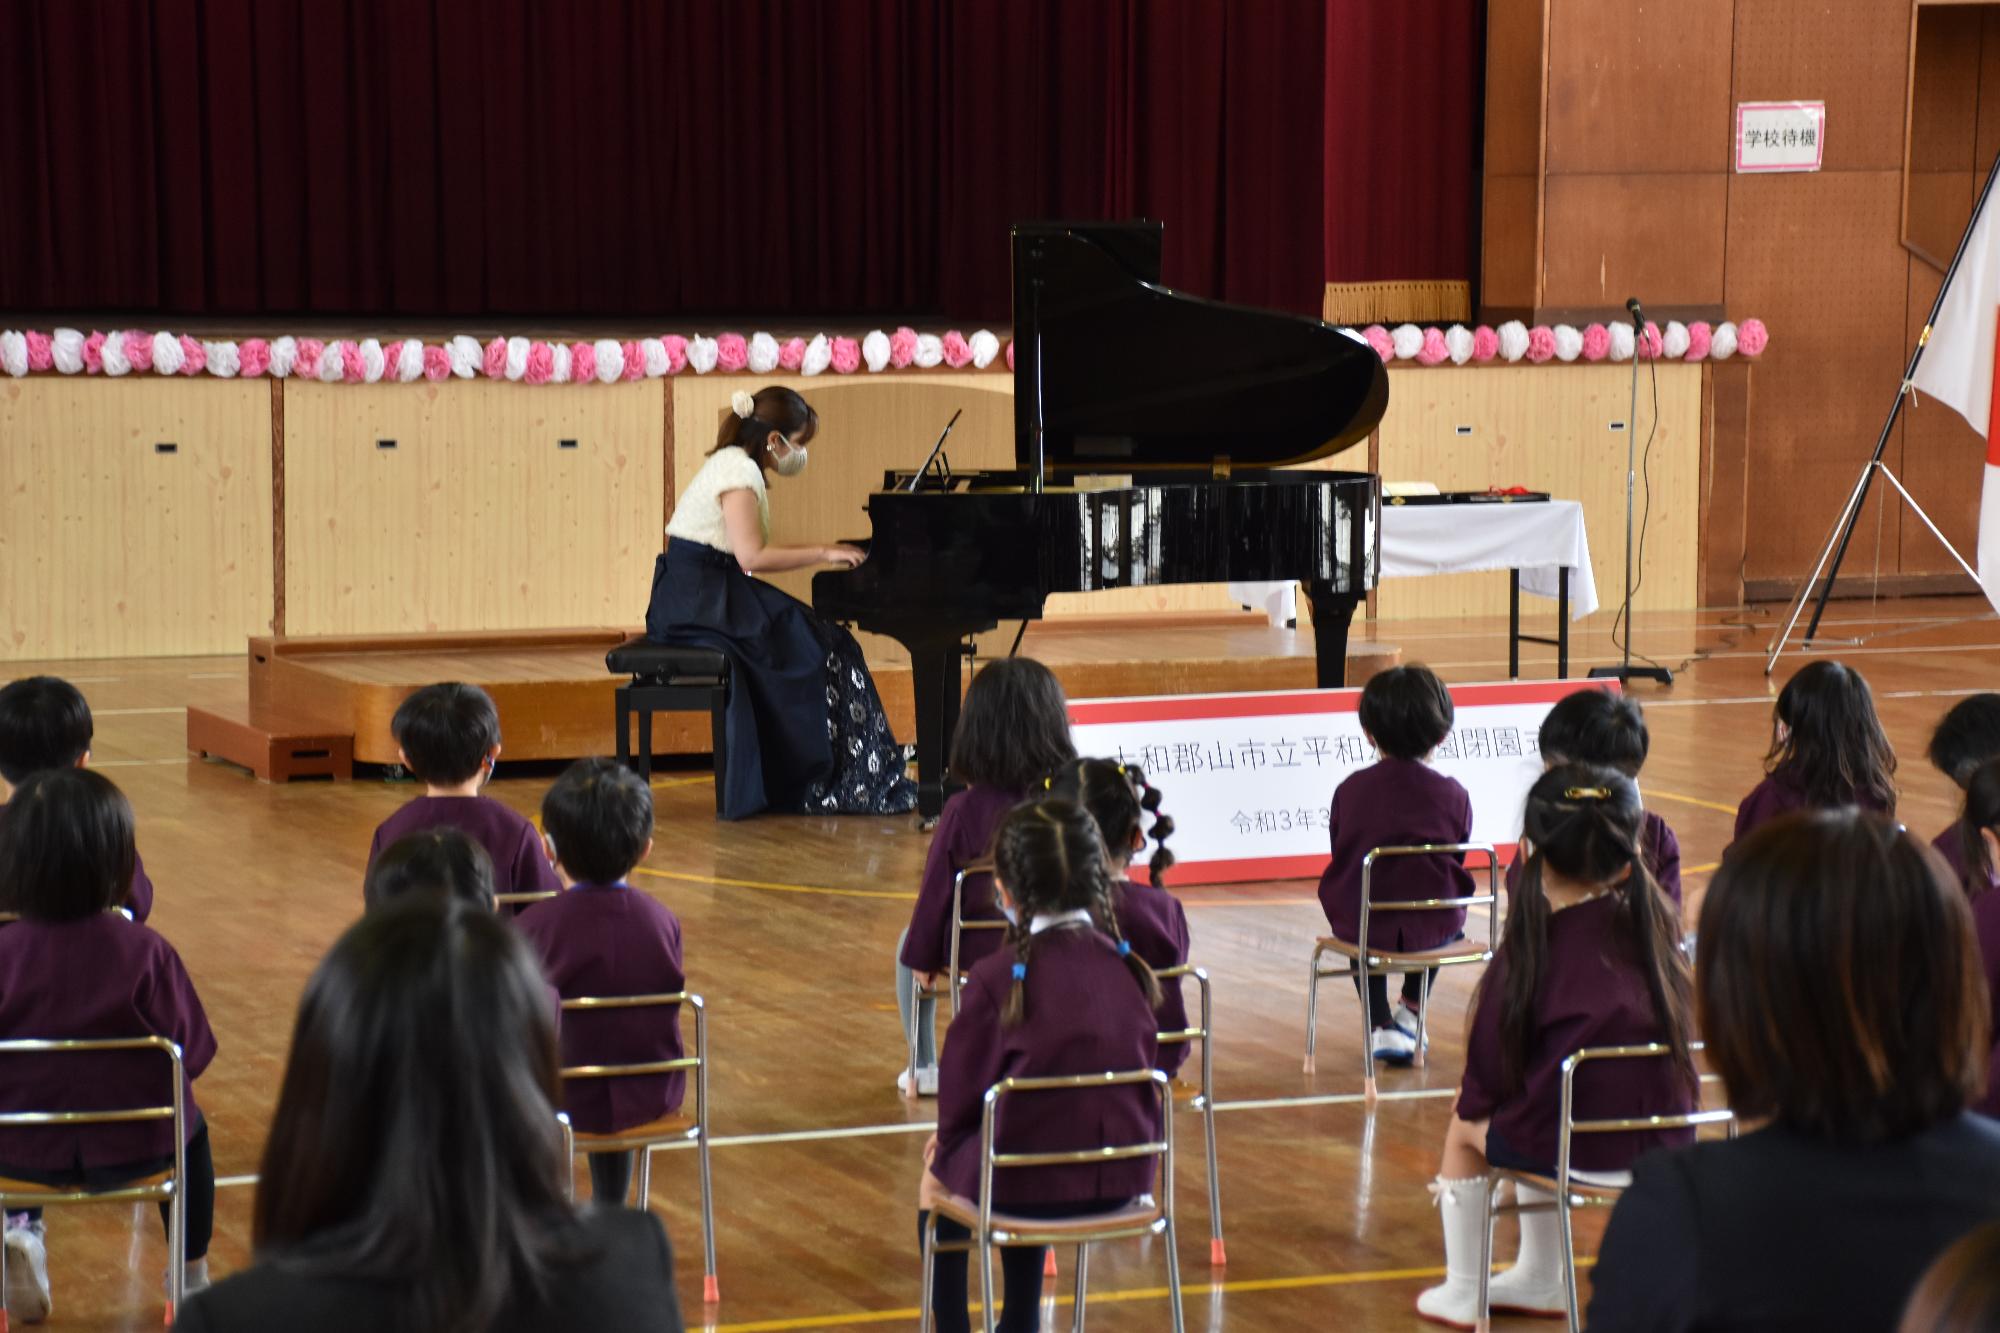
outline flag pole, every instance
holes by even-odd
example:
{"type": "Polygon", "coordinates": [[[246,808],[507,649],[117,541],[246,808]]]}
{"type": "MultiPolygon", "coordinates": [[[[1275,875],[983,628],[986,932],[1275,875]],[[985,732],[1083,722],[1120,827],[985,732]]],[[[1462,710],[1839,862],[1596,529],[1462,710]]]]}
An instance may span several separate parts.
{"type": "Polygon", "coordinates": [[[2000,176],[2000,155],[1996,155],[1967,225],[1959,241],[1915,345],[1869,461],[1865,463],[1833,532],[1793,603],[1785,627],[1772,644],[1764,674],[1771,675],[1824,568],[1825,576],[1803,642],[1809,646],[1814,641],[1876,471],[1887,471],[1883,458],[1905,399],[1913,389],[1913,378],[1922,360],[1935,323],[1974,232],[1993,193],[1996,176],[2000,176]]]}

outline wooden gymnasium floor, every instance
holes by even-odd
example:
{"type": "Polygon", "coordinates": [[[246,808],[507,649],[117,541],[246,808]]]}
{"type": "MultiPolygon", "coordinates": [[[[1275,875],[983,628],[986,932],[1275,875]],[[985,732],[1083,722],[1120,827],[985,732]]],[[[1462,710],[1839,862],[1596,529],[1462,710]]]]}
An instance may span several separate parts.
{"type": "MultiPolygon", "coordinates": [[[[702,772],[659,775],[660,840],[638,881],[685,921],[689,981],[711,1004],[721,1296],[705,1326],[733,1332],[914,1327],[918,1283],[913,1200],[930,1103],[908,1108],[891,1085],[903,1050],[891,995],[891,957],[926,847],[908,820],[772,818],[719,826],[702,772]]],[[[1321,917],[1308,883],[1186,890],[1196,958],[1215,973],[1220,1144],[1229,1267],[1211,1274],[1198,1119],[1180,1118],[1182,1258],[1190,1329],[1418,1328],[1410,1302],[1441,1269],[1439,1227],[1427,1193],[1463,1054],[1457,1033],[1472,969],[1447,970],[1431,1070],[1384,1073],[1385,1099],[1372,1115],[1359,1102],[1354,1004],[1337,988],[1325,989],[1319,1073],[1301,1075],[1303,969],[1321,917]]],[[[251,1188],[299,990],[311,967],[356,912],[368,834],[412,789],[378,782],[268,786],[183,754],[183,706],[242,692],[241,659],[12,663],[6,674],[57,670],[87,691],[99,720],[95,760],[131,794],[159,900],[154,921],[184,955],[220,1037],[221,1054],[198,1087],[222,1180],[213,1257],[219,1275],[245,1264],[251,1188]]],[[[1682,672],[1670,694],[1642,685],[1654,739],[1644,790],[1681,834],[1692,903],[1729,836],[1734,802],[1757,778],[1773,687],[1760,672],[1772,611],[1642,618],[1641,647],[1682,672]]],[[[1996,684],[2000,628],[1969,598],[1835,606],[1829,633],[1883,636],[1842,654],[1868,674],[1902,761],[1903,815],[1926,838],[1954,814],[1950,790],[1921,757],[1932,721],[1957,696],[1996,684]]],[[[108,1207],[50,1213],[56,1328],[103,1330],[157,1327],[163,1248],[151,1209],[108,1207]]],[[[1160,1255],[1130,1243],[1105,1247],[1092,1266],[1091,1324],[1107,1330],[1167,1328],[1160,1255]]],[[[1385,624],[1373,631],[1456,682],[1493,679],[1506,670],[1498,622],[1385,624]]],[[[656,1161],[653,1201],[674,1236],[689,1327],[704,1326],[693,1162],[671,1153],[656,1161]]],[[[532,813],[548,775],[497,781],[497,797],[532,813]]],[[[1579,637],[1578,663],[1609,660],[1601,628],[1579,637]]],[[[1585,1217],[1579,1248],[1593,1254],[1602,1222],[1585,1217]]],[[[1496,1253],[1512,1256],[1511,1228],[1503,1225],[1496,1253]]]]}

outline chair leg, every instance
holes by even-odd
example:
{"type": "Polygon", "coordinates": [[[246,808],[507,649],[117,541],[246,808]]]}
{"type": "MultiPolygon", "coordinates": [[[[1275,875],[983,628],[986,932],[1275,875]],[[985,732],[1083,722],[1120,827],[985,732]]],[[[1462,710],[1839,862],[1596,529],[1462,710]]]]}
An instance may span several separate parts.
{"type": "MultiPolygon", "coordinates": [[[[4,1243],[0,1243],[0,1333],[8,1333],[9,1317],[6,1301],[7,1281],[7,1270],[6,1253],[4,1243]]],[[[8,1205],[0,1201],[0,1230],[4,1230],[5,1220],[8,1205]]]]}
{"type": "Polygon", "coordinates": [[[1493,1252],[1493,1234],[1498,1208],[1499,1182],[1489,1173],[1484,1207],[1486,1216],[1482,1230],[1478,1269],[1478,1295],[1475,1320],[1475,1328],[1484,1332],[1490,1325],[1489,1297],[1493,1252]]]}
{"type": "Polygon", "coordinates": [[[166,1325],[171,1326],[182,1307],[185,1297],[186,1242],[185,1197],[185,1176],[183,1172],[175,1177],[169,1208],[168,1267],[168,1308],[166,1314],[166,1325]]]}
{"type": "Polygon", "coordinates": [[[636,1178],[637,1195],[635,1205],[640,1211],[650,1211],[651,1207],[650,1179],[651,1175],[651,1147],[642,1147],[637,1149],[636,1178]]]}
{"type": "Polygon", "coordinates": [[[620,686],[616,691],[616,708],[617,732],[615,756],[619,763],[629,766],[631,759],[631,746],[629,732],[631,710],[629,701],[628,686],[620,686]]]}
{"type": "Polygon", "coordinates": [[[1182,1304],[1182,1287],[1177,1246],[1177,1233],[1174,1220],[1170,1215],[1165,1222],[1164,1235],[1168,1281],[1168,1295],[1172,1316],[1172,1333],[1185,1333],[1185,1322],[1182,1304]]]}
{"type": "Polygon", "coordinates": [[[1377,1086],[1372,1048],[1373,1016],[1368,981],[1372,978],[1364,942],[1362,956],[1355,960],[1354,967],[1358,975],[1362,1023],[1361,1060],[1363,1067],[1364,1103],[1371,1106],[1377,1101],[1377,1086]]]}
{"type": "Polygon", "coordinates": [[[1559,1226],[1559,1242],[1563,1248],[1564,1264],[1564,1279],[1568,1333],[1579,1333],[1579,1305],[1572,1219],[1567,1190],[1559,1189],[1557,1193],[1556,1208],[1559,1226]]]}
{"type": "Polygon", "coordinates": [[[1419,994],[1417,1048],[1414,1058],[1416,1068],[1427,1068],[1427,1019],[1428,1001],[1432,983],[1431,969],[1424,969],[1420,975],[1420,989],[1419,994]]]}
{"type": "Polygon", "coordinates": [[[1211,1267],[1224,1267],[1227,1263],[1220,1204],[1219,1171],[1214,1116],[1214,1099],[1210,1090],[1204,1090],[1202,1107],[1207,1161],[1211,1231],[1211,1267]]]}
{"type": "Polygon", "coordinates": [[[933,1333],[934,1325],[933,1312],[936,1214],[934,1210],[924,1217],[921,1253],[922,1257],[920,1333],[933,1333]]]}
{"type": "Polygon", "coordinates": [[[1302,1071],[1310,1075],[1315,1069],[1317,992],[1320,979],[1319,963],[1324,951],[1316,944],[1309,966],[1309,981],[1307,1009],[1305,1054],[1302,1071]]]}
{"type": "Polygon", "coordinates": [[[653,755],[652,732],[653,710],[649,707],[641,706],[638,712],[638,747],[636,757],[638,773],[644,779],[650,782],[653,755]]]}
{"type": "Polygon", "coordinates": [[[1078,1245],[1073,1305],[1072,1327],[1073,1333],[1084,1333],[1085,1324],[1086,1300],[1089,1244],[1078,1245]]]}
{"type": "Polygon", "coordinates": [[[716,810],[719,814],[724,807],[727,772],[727,699],[728,685],[724,684],[716,688],[711,694],[711,738],[716,810]]]}
{"type": "Polygon", "coordinates": [[[711,1305],[719,1303],[719,1280],[717,1275],[715,1233],[710,1145],[706,1124],[698,1129],[697,1147],[702,1211],[704,1250],[704,1304],[711,1305]]]}
{"type": "Polygon", "coordinates": [[[976,1232],[974,1238],[979,1250],[982,1285],[982,1305],[984,1333],[997,1333],[995,1306],[994,1246],[989,1234],[976,1232]]]}

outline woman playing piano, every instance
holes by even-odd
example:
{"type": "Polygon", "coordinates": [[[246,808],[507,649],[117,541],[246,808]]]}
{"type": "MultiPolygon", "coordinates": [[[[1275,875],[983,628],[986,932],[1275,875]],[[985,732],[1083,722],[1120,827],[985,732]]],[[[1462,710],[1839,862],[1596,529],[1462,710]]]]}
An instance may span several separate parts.
{"type": "Polygon", "coordinates": [[[905,773],[905,751],[894,740],[859,646],[850,633],[755,575],[829,564],[852,568],[864,555],[854,546],[771,546],[766,472],[793,478],[803,470],[818,421],[816,411],[792,389],[770,386],[753,395],[738,390],[714,448],[680,497],[667,527],[668,549],[658,558],[647,619],[647,636],[659,642],[719,650],[731,662],[722,817],[735,820],[767,810],[791,813],[902,813],[916,808],[916,789],[905,773]]]}

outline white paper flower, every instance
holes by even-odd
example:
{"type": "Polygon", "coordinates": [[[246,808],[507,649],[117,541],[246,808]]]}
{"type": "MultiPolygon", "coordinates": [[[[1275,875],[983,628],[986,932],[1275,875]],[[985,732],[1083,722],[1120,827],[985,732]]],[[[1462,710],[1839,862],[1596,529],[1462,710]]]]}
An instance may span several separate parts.
{"type": "MultiPolygon", "coordinates": [[[[269,345],[269,373],[275,378],[283,379],[289,377],[295,363],[297,349],[295,337],[287,335],[271,341],[269,345]]],[[[111,344],[108,339],[105,345],[107,352],[111,344]]]]}
{"type": "Polygon", "coordinates": [[[503,374],[505,379],[512,382],[519,382],[525,374],[530,341],[524,337],[517,336],[506,339],[503,374]]]}
{"type": "Polygon", "coordinates": [[[985,369],[1000,355],[1001,345],[996,335],[986,329],[980,329],[973,334],[967,342],[972,355],[972,364],[975,369],[985,369]]]}
{"type": "Polygon", "coordinates": [[[326,343],[319,361],[317,375],[318,380],[325,383],[339,383],[344,377],[344,357],[341,352],[341,343],[331,340],[326,343]]]}
{"type": "Polygon", "coordinates": [[[1636,346],[1636,339],[1634,329],[1629,323],[1616,322],[1607,326],[1609,337],[1609,359],[1616,362],[1622,362],[1632,359],[1636,346]]]}
{"type": "Polygon", "coordinates": [[[153,355],[153,369],[156,374],[163,376],[177,375],[184,363],[184,355],[177,336],[165,331],[158,331],[152,337],[153,355]]]}
{"type": "Polygon", "coordinates": [[[1691,344],[1687,327],[1679,321],[1669,321],[1664,328],[1662,336],[1662,352],[1665,359],[1676,360],[1684,358],[1691,344]]]}
{"type": "Polygon", "coordinates": [[[617,381],[622,377],[624,369],[624,357],[622,345],[618,341],[610,339],[600,339],[595,342],[596,376],[600,382],[608,385],[617,381]]]}
{"type": "Polygon", "coordinates": [[[382,347],[378,339],[368,338],[361,341],[358,346],[363,366],[363,380],[367,383],[377,383],[382,379],[385,368],[385,360],[382,347]]]}
{"type": "Polygon", "coordinates": [[[204,341],[202,345],[207,369],[210,374],[226,379],[235,378],[240,370],[240,354],[238,344],[233,341],[204,341]]]}
{"type": "Polygon", "coordinates": [[[1424,339],[1423,330],[1411,323],[1397,325],[1391,332],[1391,341],[1395,356],[1400,360],[1407,360],[1415,358],[1422,348],[1424,339]]]}
{"type": "Polygon", "coordinates": [[[919,334],[913,361],[914,366],[925,369],[934,368],[942,363],[943,353],[941,338],[935,334],[919,334]]]}
{"type": "Polygon", "coordinates": [[[483,349],[479,343],[468,335],[456,335],[445,345],[451,371],[456,378],[471,379],[480,374],[483,366],[483,349]]]}
{"type": "Polygon", "coordinates": [[[1710,354],[1713,359],[1724,360],[1728,359],[1736,353],[1738,346],[1738,333],[1736,325],[1732,322],[1725,321],[1714,328],[1711,340],[1710,354]]]}
{"type": "Polygon", "coordinates": [[[61,373],[68,375],[80,373],[85,365],[83,354],[85,339],[81,331],[71,328],[58,328],[54,333],[52,340],[52,355],[55,368],[61,373]]]}
{"type": "Polygon", "coordinates": [[[670,368],[670,359],[662,340],[658,336],[641,340],[646,378],[660,378],[665,376],[670,368]]]}
{"type": "Polygon", "coordinates": [[[1472,332],[1463,325],[1455,324],[1447,329],[1444,336],[1449,357],[1454,365],[1464,365],[1472,358],[1474,347],[1474,338],[1472,332]]]}
{"type": "Polygon", "coordinates": [[[780,346],[773,335],[761,331],[753,334],[748,343],[747,356],[747,367],[751,372],[761,375],[768,375],[777,368],[780,354],[780,346]]]}
{"type": "Polygon", "coordinates": [[[689,339],[687,350],[688,365],[699,374],[705,374],[715,369],[719,353],[719,346],[717,340],[699,335],[689,339]]]}
{"type": "Polygon", "coordinates": [[[1553,328],[1556,358],[1564,362],[1573,362],[1581,355],[1583,343],[1582,333],[1573,326],[1566,324],[1559,324],[1553,328]]]}
{"type": "Polygon", "coordinates": [[[869,371],[874,374],[887,368],[891,353],[890,342],[886,333],[878,328],[869,332],[862,341],[861,349],[864,361],[869,371]]]}
{"type": "Polygon", "coordinates": [[[103,372],[108,376],[120,377],[130,373],[131,366],[124,347],[124,331],[114,329],[107,332],[100,351],[103,372]]]}
{"type": "Polygon", "coordinates": [[[1526,326],[1520,320],[1512,320],[1502,324],[1497,330],[1502,358],[1509,362],[1518,362],[1524,357],[1528,347],[1529,335],[1526,326]]]}
{"type": "Polygon", "coordinates": [[[397,380],[404,383],[411,383],[423,377],[424,345],[420,339],[411,338],[403,340],[399,350],[395,372],[397,380]]]}
{"type": "Polygon", "coordinates": [[[0,331],[0,370],[11,376],[17,377],[26,376],[28,369],[28,359],[26,339],[23,333],[13,330],[0,331]]]}
{"type": "Polygon", "coordinates": [[[553,355],[551,377],[550,383],[569,383],[572,376],[572,353],[570,345],[565,342],[558,342],[553,345],[553,355]]]}
{"type": "Polygon", "coordinates": [[[823,332],[815,335],[807,345],[801,365],[801,372],[807,376],[817,376],[828,368],[831,358],[831,342],[823,332]]]}

